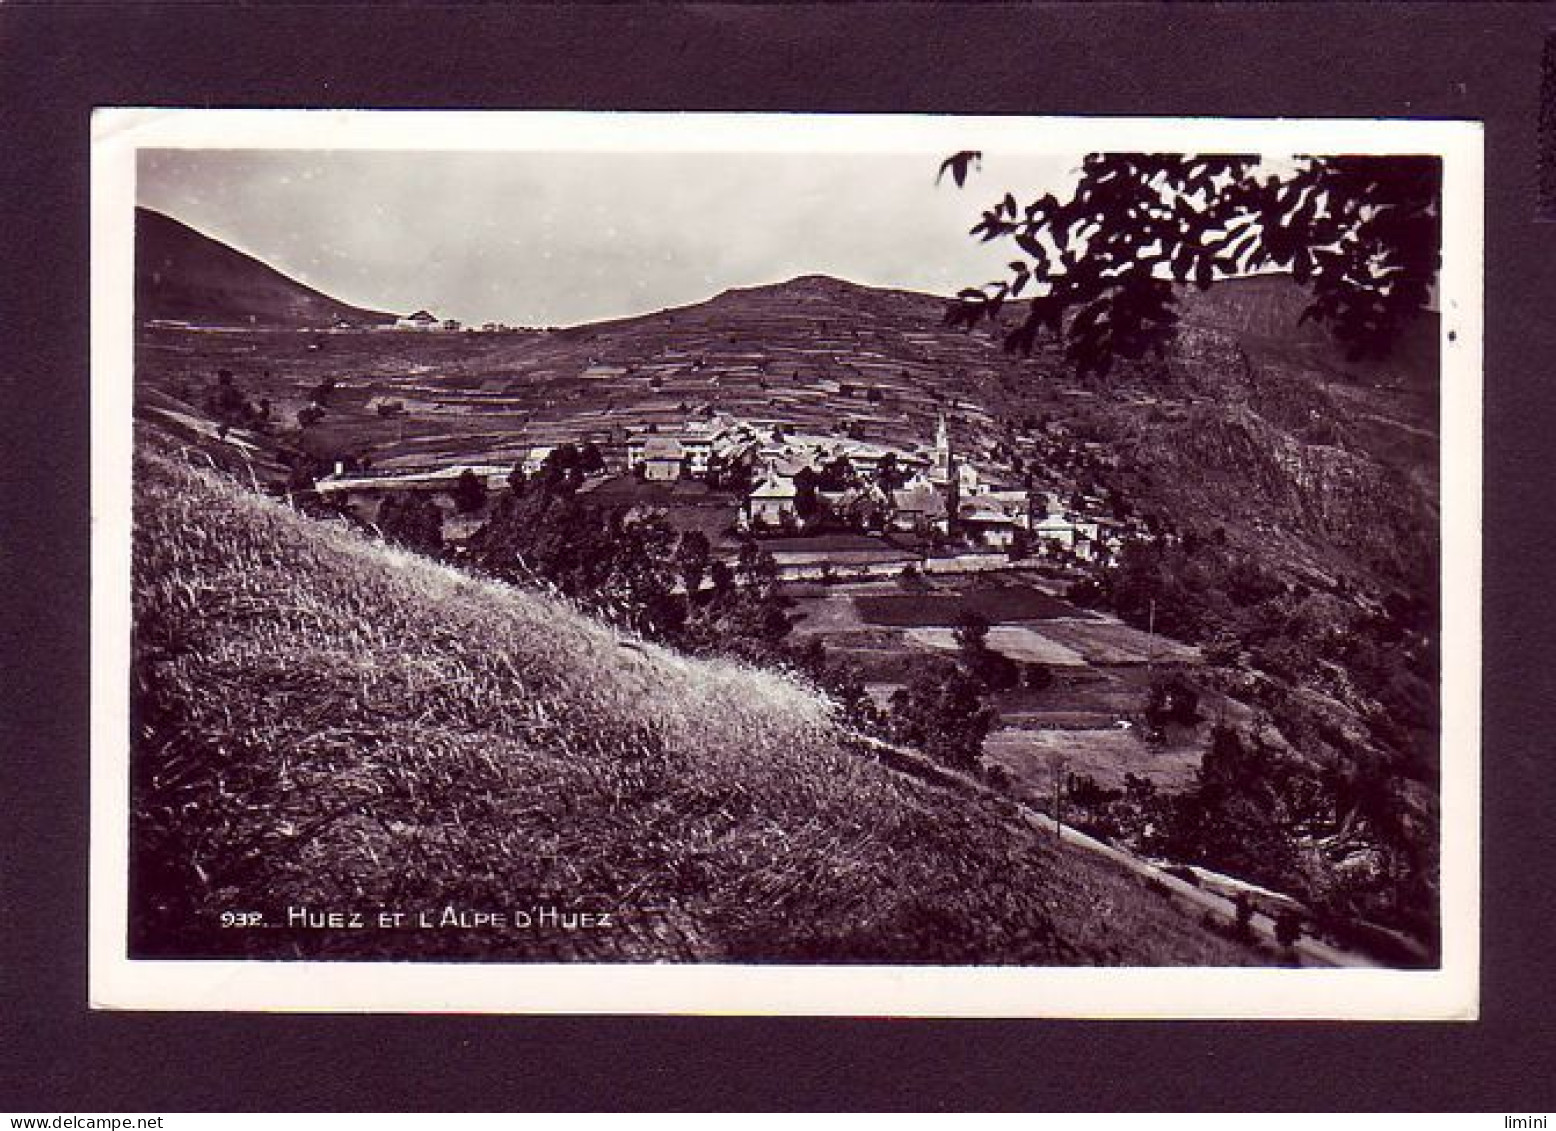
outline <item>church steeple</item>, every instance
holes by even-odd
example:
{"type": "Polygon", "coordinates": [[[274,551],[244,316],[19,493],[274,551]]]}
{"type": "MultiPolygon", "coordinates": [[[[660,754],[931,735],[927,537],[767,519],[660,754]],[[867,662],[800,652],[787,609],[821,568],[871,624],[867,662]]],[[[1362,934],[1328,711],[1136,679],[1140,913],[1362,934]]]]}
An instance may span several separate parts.
{"type": "Polygon", "coordinates": [[[951,453],[947,421],[943,411],[938,414],[935,442],[934,465],[939,470],[949,470],[951,459],[951,453]]]}

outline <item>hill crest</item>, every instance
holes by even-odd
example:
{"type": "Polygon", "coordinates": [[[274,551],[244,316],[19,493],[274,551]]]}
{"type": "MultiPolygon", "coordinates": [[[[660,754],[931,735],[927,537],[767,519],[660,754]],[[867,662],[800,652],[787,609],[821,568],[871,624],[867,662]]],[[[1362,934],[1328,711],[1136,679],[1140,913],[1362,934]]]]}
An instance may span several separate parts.
{"type": "Polygon", "coordinates": [[[364,326],[394,322],[394,314],[352,306],[290,277],[270,265],[172,217],[148,208],[135,208],[136,279],[136,315],[139,322],[159,321],[211,326],[326,328],[341,321],[364,326]]]}

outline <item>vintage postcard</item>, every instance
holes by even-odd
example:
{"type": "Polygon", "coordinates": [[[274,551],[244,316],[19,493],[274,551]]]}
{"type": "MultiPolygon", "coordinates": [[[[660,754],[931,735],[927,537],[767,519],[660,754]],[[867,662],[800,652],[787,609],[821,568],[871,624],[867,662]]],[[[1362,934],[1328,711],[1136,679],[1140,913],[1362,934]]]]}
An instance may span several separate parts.
{"type": "Polygon", "coordinates": [[[93,118],[93,699],[91,1001],[97,1008],[1059,1017],[1472,1019],[1478,1004],[1482,137],[1474,122],[724,114],[101,110],[93,118]]]}

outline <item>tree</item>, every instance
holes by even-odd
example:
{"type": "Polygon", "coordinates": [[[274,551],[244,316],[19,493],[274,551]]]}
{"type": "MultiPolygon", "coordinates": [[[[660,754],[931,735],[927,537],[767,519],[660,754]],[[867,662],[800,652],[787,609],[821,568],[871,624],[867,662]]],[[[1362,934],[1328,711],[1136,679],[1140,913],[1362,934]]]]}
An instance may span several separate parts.
{"type": "Polygon", "coordinates": [[[779,581],[779,570],[775,559],[753,539],[747,538],[741,543],[737,558],[736,573],[740,583],[750,589],[764,592],[773,589],[779,581]]]}
{"type": "Polygon", "coordinates": [[[980,762],[983,743],[997,716],[995,709],[983,701],[983,684],[958,667],[939,660],[918,667],[907,685],[896,690],[891,699],[890,730],[897,741],[917,746],[937,760],[962,769],[976,769],[980,762]]]}
{"type": "Polygon", "coordinates": [[[822,517],[823,503],[818,493],[820,484],[818,474],[808,466],[800,469],[793,478],[796,495],[794,510],[799,518],[807,522],[822,517]]]}
{"type": "Polygon", "coordinates": [[[582,474],[586,476],[602,474],[607,466],[604,457],[597,444],[591,441],[585,443],[579,451],[579,468],[582,474]]]}
{"type": "MultiPolygon", "coordinates": [[[[1084,159],[1079,181],[1067,201],[1048,193],[1023,207],[1007,192],[970,231],[986,242],[1010,238],[1023,256],[1009,263],[1010,277],[961,291],[947,313],[948,323],[967,326],[998,317],[1005,302],[1027,296],[1026,316],[1005,334],[1006,347],[1029,352],[1045,330],[1064,342],[1065,355],[1082,372],[1106,376],[1115,360],[1160,356],[1178,320],[1173,282],[1208,288],[1219,279],[1272,269],[1287,270],[1313,297],[1301,316],[1325,324],[1353,358],[1383,355],[1430,298],[1439,263],[1442,168],[1440,158],[1424,156],[1301,157],[1287,170],[1276,170],[1254,157],[1095,152],[1084,159]]],[[[942,163],[960,187],[980,155],[968,150],[942,163]]]]}
{"type": "Polygon", "coordinates": [[[1144,712],[1147,720],[1153,728],[1159,729],[1169,722],[1189,727],[1199,721],[1198,705],[1199,693],[1180,673],[1165,677],[1160,677],[1152,682],[1144,712]]]}
{"type": "Polygon", "coordinates": [[[219,419],[228,419],[237,415],[241,410],[244,398],[234,383],[233,375],[230,370],[223,368],[218,370],[216,387],[207,398],[207,407],[219,419]]]}
{"type": "Polygon", "coordinates": [[[989,621],[981,614],[973,610],[966,610],[959,614],[953,634],[959,648],[964,654],[985,648],[987,635],[990,627],[989,621]]]}
{"type": "Polygon", "coordinates": [[[488,493],[487,484],[470,469],[466,468],[460,474],[452,493],[456,508],[462,514],[470,514],[480,510],[485,504],[488,493]]]}
{"type": "Polygon", "coordinates": [[[576,446],[570,443],[563,443],[547,454],[534,478],[542,490],[551,493],[572,493],[581,486],[584,476],[584,457],[576,446]]]}
{"type": "Polygon", "coordinates": [[[1238,891],[1235,901],[1236,923],[1236,930],[1239,937],[1245,939],[1252,938],[1252,921],[1254,910],[1251,898],[1246,891],[1238,891]]]}
{"type": "Polygon", "coordinates": [[[1014,661],[988,647],[987,636],[990,626],[988,620],[976,611],[968,610],[960,615],[954,633],[960,652],[960,659],[968,674],[992,691],[1007,690],[1016,686],[1020,679],[1020,668],[1014,661]]]}
{"type": "Polygon", "coordinates": [[[393,493],[387,496],[380,505],[376,523],[384,538],[417,552],[429,555],[437,555],[443,549],[442,526],[442,512],[432,498],[421,492],[407,491],[393,493]]]}
{"type": "Polygon", "coordinates": [[[846,455],[839,455],[823,463],[815,478],[815,485],[821,489],[831,491],[841,491],[860,485],[862,480],[846,455]]]}
{"type": "Polygon", "coordinates": [[[875,480],[880,489],[888,494],[901,488],[909,481],[910,474],[901,467],[894,452],[887,451],[877,465],[875,480]]]}
{"type": "Polygon", "coordinates": [[[691,530],[681,536],[676,549],[676,565],[683,584],[688,595],[695,595],[700,590],[711,560],[711,545],[706,535],[698,530],[691,530]]]}

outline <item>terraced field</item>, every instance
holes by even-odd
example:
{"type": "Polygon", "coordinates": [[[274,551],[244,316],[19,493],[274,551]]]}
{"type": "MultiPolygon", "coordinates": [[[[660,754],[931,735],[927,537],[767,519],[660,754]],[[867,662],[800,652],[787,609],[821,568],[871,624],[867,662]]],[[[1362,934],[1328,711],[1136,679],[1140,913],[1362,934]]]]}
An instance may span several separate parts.
{"type": "Polygon", "coordinates": [[[994,424],[978,393],[1013,378],[1029,363],[1004,353],[990,334],[938,328],[944,302],[934,296],[870,289],[815,275],[772,286],[735,290],[698,305],[628,319],[548,332],[492,333],[428,332],[359,329],[328,331],[143,329],[138,343],[137,376],[142,388],[161,389],[196,403],[224,367],[251,399],[269,398],[276,418],[289,426],[321,380],[334,379],[324,419],[306,429],[303,442],[321,456],[368,453],[380,468],[458,460],[506,462],[533,446],[591,438],[619,461],[627,432],[648,427],[678,429],[693,412],[725,412],[748,420],[780,422],[794,431],[842,435],[903,446],[929,442],[939,413],[946,412],[958,445],[975,454],[985,450],[994,424]],[[403,415],[381,416],[379,404],[400,401],[403,415]]]}

